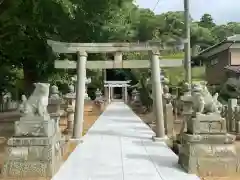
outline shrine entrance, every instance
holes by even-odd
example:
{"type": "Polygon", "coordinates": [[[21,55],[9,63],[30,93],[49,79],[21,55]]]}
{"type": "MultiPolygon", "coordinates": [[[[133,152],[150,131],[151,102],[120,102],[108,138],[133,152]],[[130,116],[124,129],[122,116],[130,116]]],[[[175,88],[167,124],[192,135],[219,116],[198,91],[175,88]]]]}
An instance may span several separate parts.
{"type": "Polygon", "coordinates": [[[104,83],[104,87],[107,88],[108,88],[107,95],[108,99],[107,97],[109,104],[112,100],[117,99],[119,99],[114,92],[114,88],[122,88],[122,95],[120,95],[121,98],[127,105],[128,101],[128,92],[127,87],[129,87],[130,80],[128,81],[105,81],[104,83]]]}
{"type": "MultiPolygon", "coordinates": [[[[162,95],[161,74],[160,67],[173,67],[182,66],[183,64],[182,60],[159,60],[162,44],[159,42],[131,43],[69,43],[59,42],[48,40],[47,42],[49,46],[51,46],[53,51],[56,53],[76,53],[78,58],[77,57],[77,62],[73,61],[65,60],[55,60],[55,68],[68,69],[77,69],[77,77],[76,98],[76,102],[74,120],[74,126],[73,139],[80,139],[82,136],[83,127],[84,105],[85,84],[86,74],[86,69],[104,69],[104,80],[106,81],[106,69],[114,69],[125,68],[129,69],[136,68],[151,68],[152,74],[152,83],[154,107],[154,111],[156,118],[156,138],[161,139],[165,139],[164,121],[162,99],[162,95]],[[123,61],[122,56],[124,52],[133,52],[135,51],[139,52],[144,51],[148,51],[150,56],[150,60],[127,60],[123,61]],[[87,53],[109,53],[114,54],[114,60],[109,60],[103,61],[99,60],[95,61],[87,61],[87,53]]],[[[110,85],[113,89],[114,84],[106,83],[104,93],[106,97],[110,88],[110,85]]],[[[128,96],[123,96],[126,98],[128,96]]]]}

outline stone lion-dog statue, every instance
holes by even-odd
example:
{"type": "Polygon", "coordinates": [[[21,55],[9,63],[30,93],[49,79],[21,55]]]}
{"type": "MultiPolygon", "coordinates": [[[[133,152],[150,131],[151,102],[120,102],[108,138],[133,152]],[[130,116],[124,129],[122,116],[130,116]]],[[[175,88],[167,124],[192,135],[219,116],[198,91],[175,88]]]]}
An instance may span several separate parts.
{"type": "Polygon", "coordinates": [[[48,103],[49,91],[50,84],[46,83],[34,83],[35,88],[33,92],[29,98],[27,99],[25,95],[22,95],[22,103],[20,106],[20,112],[24,114],[26,116],[38,116],[42,117],[49,118],[49,114],[47,110],[48,103]]]}

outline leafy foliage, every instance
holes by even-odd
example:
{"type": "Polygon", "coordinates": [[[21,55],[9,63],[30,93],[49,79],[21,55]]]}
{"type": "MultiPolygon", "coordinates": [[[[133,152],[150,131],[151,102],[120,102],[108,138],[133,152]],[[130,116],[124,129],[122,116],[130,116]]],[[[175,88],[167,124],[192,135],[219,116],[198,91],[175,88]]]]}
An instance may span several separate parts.
{"type": "MultiPolygon", "coordinates": [[[[176,41],[179,45],[184,34],[184,17],[182,12],[167,12],[156,16],[151,10],[138,8],[133,2],[133,0],[98,0],[96,5],[96,0],[43,0],[39,1],[25,0],[0,0],[0,50],[1,74],[0,79],[1,87],[0,92],[9,90],[15,85],[20,89],[24,89],[30,92],[32,83],[38,81],[48,81],[54,84],[66,84],[70,76],[75,73],[74,71],[58,70],[54,69],[53,63],[56,57],[51,51],[46,42],[47,39],[72,42],[106,42],[113,41],[117,42],[128,41],[137,41],[158,40],[162,41],[163,46],[170,47],[171,50],[163,52],[164,58],[168,58],[176,57],[183,58],[181,49],[176,46],[176,41]]],[[[228,36],[236,33],[240,33],[240,23],[233,22],[223,25],[216,25],[210,14],[204,14],[200,21],[191,23],[191,42],[193,53],[197,53],[198,51],[222,40],[228,36]]],[[[116,73],[120,73],[128,79],[133,79],[132,84],[140,83],[143,94],[149,94],[150,91],[146,85],[146,81],[149,76],[148,70],[117,70],[116,73]]],[[[101,71],[87,71],[87,75],[92,77],[92,88],[101,87],[102,77],[101,71]]],[[[182,70],[175,69],[175,73],[171,70],[166,70],[172,82],[181,80],[182,70]],[[180,77],[176,80],[173,76],[180,77]]],[[[148,53],[129,53],[124,56],[125,59],[145,59],[149,58],[148,53]]],[[[100,59],[106,59],[109,55],[103,55],[95,54],[88,57],[89,60],[100,59]]],[[[74,60],[77,58],[73,55],[63,55],[63,56],[74,60]]]]}

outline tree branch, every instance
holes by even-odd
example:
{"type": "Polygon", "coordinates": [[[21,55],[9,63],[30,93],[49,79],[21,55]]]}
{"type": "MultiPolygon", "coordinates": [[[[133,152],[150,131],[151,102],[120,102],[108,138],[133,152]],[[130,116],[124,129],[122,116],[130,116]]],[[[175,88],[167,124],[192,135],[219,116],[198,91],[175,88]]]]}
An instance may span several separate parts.
{"type": "Polygon", "coordinates": [[[0,3],[0,5],[3,4],[4,0],[1,0],[0,3]]]}

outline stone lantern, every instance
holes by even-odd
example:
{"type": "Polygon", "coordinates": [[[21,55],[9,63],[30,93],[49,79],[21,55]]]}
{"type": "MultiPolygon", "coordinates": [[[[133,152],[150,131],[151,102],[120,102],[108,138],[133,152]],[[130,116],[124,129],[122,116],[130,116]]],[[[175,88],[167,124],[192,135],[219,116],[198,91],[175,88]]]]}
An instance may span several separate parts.
{"type": "Polygon", "coordinates": [[[65,109],[65,110],[67,113],[67,131],[68,133],[72,133],[73,129],[74,116],[75,108],[76,93],[74,91],[74,85],[72,84],[70,84],[68,88],[69,92],[64,96],[64,98],[66,101],[66,105],[67,105],[65,109]]]}
{"type": "Polygon", "coordinates": [[[135,102],[139,102],[140,100],[140,93],[136,90],[138,89],[134,89],[132,92],[132,101],[135,102]]]}
{"type": "Polygon", "coordinates": [[[87,88],[88,84],[92,83],[91,82],[91,78],[86,78],[85,81],[86,86],[85,87],[85,92],[84,99],[86,100],[90,100],[89,96],[88,95],[87,90],[88,86],[87,88]]]}
{"type": "Polygon", "coordinates": [[[98,87],[95,93],[95,97],[96,95],[95,101],[103,100],[102,99],[102,93],[99,89],[98,87]]]}
{"type": "Polygon", "coordinates": [[[95,99],[95,104],[100,107],[100,110],[103,111],[104,109],[104,100],[102,96],[102,93],[98,88],[95,93],[96,98],[95,99]]]}
{"type": "Polygon", "coordinates": [[[54,86],[51,86],[51,93],[50,98],[53,99],[60,99],[58,87],[56,85],[52,85],[54,86]]]}
{"type": "MultiPolygon", "coordinates": [[[[91,83],[91,78],[86,78],[85,81],[86,86],[85,87],[85,92],[84,99],[86,100],[90,100],[90,99],[87,93],[87,85],[91,83]]],[[[74,93],[76,88],[75,89],[75,85],[77,81],[77,76],[76,75],[71,78],[73,84],[74,84],[73,88],[74,86],[73,90],[74,88],[74,93]]]]}
{"type": "Polygon", "coordinates": [[[61,109],[61,105],[63,102],[62,98],[59,95],[59,91],[57,86],[56,85],[52,85],[50,90],[51,94],[48,101],[49,102],[47,108],[48,111],[51,118],[55,120],[56,129],[58,133],[59,138],[61,138],[61,131],[59,126],[60,116],[64,115],[63,114],[63,111],[61,109]]]}

